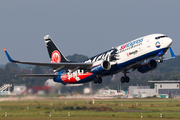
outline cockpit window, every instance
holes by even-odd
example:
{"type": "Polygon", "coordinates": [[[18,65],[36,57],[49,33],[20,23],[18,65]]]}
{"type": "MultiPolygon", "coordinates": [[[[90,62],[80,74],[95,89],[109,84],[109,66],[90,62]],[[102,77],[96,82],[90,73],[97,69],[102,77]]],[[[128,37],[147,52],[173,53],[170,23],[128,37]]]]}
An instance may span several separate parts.
{"type": "Polygon", "coordinates": [[[159,36],[154,39],[158,39],[166,37],[168,36],[166,36],[159,36]]]}

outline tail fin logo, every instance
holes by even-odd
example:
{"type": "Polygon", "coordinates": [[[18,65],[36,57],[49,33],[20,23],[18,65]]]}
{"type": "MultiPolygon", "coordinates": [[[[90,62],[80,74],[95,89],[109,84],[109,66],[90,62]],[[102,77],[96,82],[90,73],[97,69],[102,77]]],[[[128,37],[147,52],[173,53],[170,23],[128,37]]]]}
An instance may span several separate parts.
{"type": "Polygon", "coordinates": [[[60,51],[54,50],[52,54],[51,59],[52,63],[60,63],[61,59],[61,56],[59,52],[60,51]]]}

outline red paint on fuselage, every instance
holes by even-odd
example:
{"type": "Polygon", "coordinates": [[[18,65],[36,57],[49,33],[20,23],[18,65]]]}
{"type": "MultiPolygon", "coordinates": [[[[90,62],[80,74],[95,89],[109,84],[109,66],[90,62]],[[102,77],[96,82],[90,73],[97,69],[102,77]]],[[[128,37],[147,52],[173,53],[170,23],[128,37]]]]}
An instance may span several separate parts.
{"type": "Polygon", "coordinates": [[[62,81],[66,83],[74,83],[85,78],[90,76],[94,74],[90,72],[86,72],[86,73],[81,74],[83,73],[78,73],[74,74],[76,73],[66,74],[62,74],[61,77],[62,81]]]}

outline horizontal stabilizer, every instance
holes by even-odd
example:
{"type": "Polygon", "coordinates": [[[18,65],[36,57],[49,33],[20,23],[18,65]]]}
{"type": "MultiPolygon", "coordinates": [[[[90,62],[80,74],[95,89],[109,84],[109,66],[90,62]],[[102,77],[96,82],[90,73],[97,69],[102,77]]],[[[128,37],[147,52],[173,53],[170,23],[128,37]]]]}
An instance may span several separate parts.
{"type": "Polygon", "coordinates": [[[15,76],[20,77],[39,77],[50,78],[54,78],[58,76],[58,74],[20,74],[15,76]]]}

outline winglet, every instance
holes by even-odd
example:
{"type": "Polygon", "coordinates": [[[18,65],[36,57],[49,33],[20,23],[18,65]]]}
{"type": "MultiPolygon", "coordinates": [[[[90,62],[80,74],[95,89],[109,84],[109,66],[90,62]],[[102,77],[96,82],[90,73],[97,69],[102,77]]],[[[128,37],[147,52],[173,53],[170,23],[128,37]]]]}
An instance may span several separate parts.
{"type": "Polygon", "coordinates": [[[172,57],[166,58],[162,59],[164,60],[167,60],[175,58],[176,56],[173,51],[171,47],[169,47],[170,52],[171,56],[172,57]]]}
{"type": "Polygon", "coordinates": [[[7,57],[10,62],[16,62],[16,61],[12,59],[5,48],[4,49],[5,53],[7,57]]]}
{"type": "Polygon", "coordinates": [[[172,58],[175,58],[176,57],[171,47],[169,47],[170,53],[172,58]]]}

